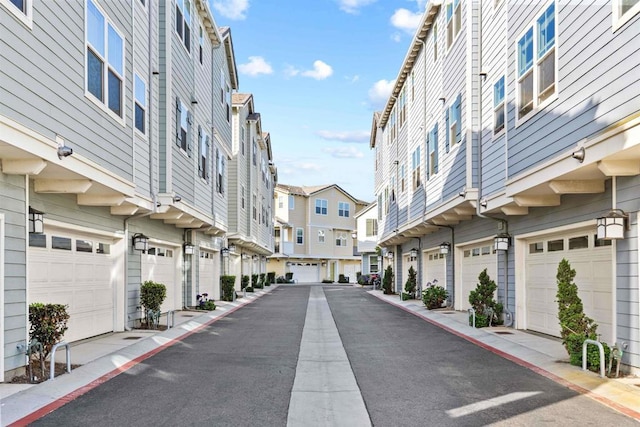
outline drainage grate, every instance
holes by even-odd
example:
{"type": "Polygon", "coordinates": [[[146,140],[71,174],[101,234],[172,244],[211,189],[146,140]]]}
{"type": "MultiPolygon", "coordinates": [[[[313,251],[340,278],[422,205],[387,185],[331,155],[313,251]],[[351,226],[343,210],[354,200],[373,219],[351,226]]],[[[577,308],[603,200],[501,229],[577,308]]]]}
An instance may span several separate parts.
{"type": "Polygon", "coordinates": [[[195,317],[194,315],[182,315],[179,317],[184,317],[188,318],[195,317]]]}
{"type": "Polygon", "coordinates": [[[513,332],[505,331],[493,331],[494,333],[502,335],[508,335],[513,334],[513,332]]]}
{"type": "Polygon", "coordinates": [[[132,336],[123,338],[125,340],[137,340],[143,338],[141,337],[132,336]]]}
{"type": "Polygon", "coordinates": [[[436,313],[443,314],[454,314],[457,312],[453,311],[440,311],[442,312],[438,312],[436,313]]]}

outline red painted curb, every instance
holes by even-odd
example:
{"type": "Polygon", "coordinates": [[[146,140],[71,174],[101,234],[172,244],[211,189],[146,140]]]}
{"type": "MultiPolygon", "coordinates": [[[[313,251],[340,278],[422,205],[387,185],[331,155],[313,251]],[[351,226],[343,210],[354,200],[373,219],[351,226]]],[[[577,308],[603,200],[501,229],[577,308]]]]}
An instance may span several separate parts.
{"type": "Polygon", "coordinates": [[[580,394],[584,395],[597,401],[623,414],[635,419],[640,420],[640,412],[621,405],[607,398],[594,393],[563,378],[531,363],[489,345],[455,330],[447,326],[437,322],[421,314],[411,310],[402,305],[381,297],[374,294],[370,294],[383,301],[389,303],[434,325],[450,333],[466,340],[491,352],[552,380],[580,394]]]}
{"type": "MultiPolygon", "coordinates": [[[[102,384],[108,381],[154,355],[212,324],[241,308],[249,304],[254,301],[248,301],[240,305],[233,308],[217,317],[178,337],[148,352],[143,354],[132,360],[66,395],[61,397],[24,417],[8,425],[7,427],[19,427],[26,426],[33,422],[54,411],[102,384]]],[[[266,294],[266,292],[258,296],[258,299],[266,294]]]]}

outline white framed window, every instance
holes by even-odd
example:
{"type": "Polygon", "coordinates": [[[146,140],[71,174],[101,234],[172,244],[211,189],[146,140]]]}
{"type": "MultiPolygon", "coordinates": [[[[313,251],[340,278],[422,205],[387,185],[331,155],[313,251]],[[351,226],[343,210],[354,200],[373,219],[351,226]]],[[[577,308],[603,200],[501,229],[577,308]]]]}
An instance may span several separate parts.
{"type": "Polygon", "coordinates": [[[404,162],[401,166],[400,171],[400,188],[401,192],[405,192],[406,170],[404,162]]]}
{"type": "Polygon", "coordinates": [[[225,86],[225,100],[226,116],[227,122],[230,122],[231,118],[231,89],[230,87],[227,83],[225,86]]]}
{"type": "Polygon", "coordinates": [[[136,72],[135,76],[134,89],[135,96],[134,111],[134,123],[137,130],[143,134],[146,134],[146,118],[147,94],[146,83],[136,72]]]}
{"type": "Polygon", "coordinates": [[[315,199],[315,214],[318,215],[327,215],[328,207],[328,201],[325,199],[315,199]]]}
{"type": "Polygon", "coordinates": [[[505,78],[503,75],[494,85],[493,97],[494,121],[493,131],[494,135],[499,133],[504,130],[505,124],[505,78]]]}
{"type": "Polygon", "coordinates": [[[210,163],[211,141],[210,136],[199,127],[198,128],[198,138],[199,154],[198,173],[200,177],[208,181],[210,176],[210,163]]]}
{"type": "Polygon", "coordinates": [[[460,31],[461,27],[461,4],[460,0],[452,0],[447,3],[446,8],[447,34],[447,49],[449,49],[455,40],[460,31]]]}
{"type": "Polygon", "coordinates": [[[252,208],[252,212],[253,220],[257,220],[257,196],[254,192],[253,196],[252,200],[253,200],[252,208]]]}
{"type": "Polygon", "coordinates": [[[377,236],[378,232],[378,221],[375,219],[366,219],[366,236],[368,237],[372,237],[377,236]]]}
{"type": "Polygon", "coordinates": [[[244,211],[245,207],[245,187],[243,184],[241,187],[241,207],[244,211]]]}
{"type": "Polygon", "coordinates": [[[420,173],[421,158],[421,154],[420,145],[412,152],[412,188],[414,191],[419,188],[421,184],[420,173]]]}
{"type": "Polygon", "coordinates": [[[124,76],[124,38],[100,8],[91,0],[87,0],[86,4],[85,35],[86,58],[85,69],[86,95],[100,106],[123,122],[124,76]]]}
{"type": "Polygon", "coordinates": [[[0,0],[0,4],[4,5],[6,9],[28,28],[32,30],[32,6],[33,0],[0,0]]]}
{"type": "Polygon", "coordinates": [[[257,143],[254,138],[253,142],[252,151],[252,157],[253,165],[256,166],[257,166],[257,143]]]}
{"type": "Polygon", "coordinates": [[[199,60],[200,64],[203,64],[204,52],[205,41],[204,36],[204,31],[201,25],[199,28],[199,60]]]}
{"type": "Polygon", "coordinates": [[[225,190],[224,185],[224,179],[226,171],[225,172],[226,166],[226,161],[223,155],[220,154],[220,150],[216,149],[216,173],[217,171],[216,180],[216,188],[218,193],[224,194],[225,190]]]}
{"type": "Polygon", "coordinates": [[[318,230],[318,243],[325,243],[325,231],[323,230],[318,230]]]}
{"type": "Polygon", "coordinates": [[[350,204],[346,202],[339,202],[338,205],[338,216],[340,217],[344,217],[348,218],[350,215],[350,204]]]}
{"type": "Polygon", "coordinates": [[[427,179],[434,175],[438,173],[439,166],[438,145],[438,123],[435,124],[431,131],[427,135],[427,139],[426,143],[427,147],[427,179]]]}
{"type": "Polygon", "coordinates": [[[296,244],[300,245],[304,244],[304,230],[301,228],[296,228],[296,244]]]}
{"type": "Polygon", "coordinates": [[[517,87],[517,121],[522,120],[531,113],[545,105],[552,100],[557,93],[557,69],[556,36],[557,32],[555,14],[555,2],[552,2],[531,26],[527,28],[517,40],[516,47],[516,54],[517,62],[516,67],[517,87]]]}
{"type": "Polygon", "coordinates": [[[191,144],[191,129],[192,117],[185,104],[177,97],[176,104],[176,125],[177,129],[176,136],[176,145],[190,157],[192,149],[191,144]]]}
{"type": "Polygon", "coordinates": [[[295,208],[295,199],[293,195],[289,195],[288,198],[288,206],[289,210],[294,210],[295,208]]]}
{"type": "Polygon", "coordinates": [[[284,208],[284,196],[280,195],[279,197],[278,195],[278,208],[280,209],[284,208]]]}
{"type": "Polygon", "coordinates": [[[347,246],[347,237],[345,232],[338,232],[336,236],[336,246],[340,247],[344,247],[347,246]]]}
{"type": "Polygon", "coordinates": [[[376,273],[379,271],[378,260],[378,256],[376,255],[369,255],[369,272],[372,273],[376,273]]]}
{"type": "Polygon", "coordinates": [[[191,49],[191,0],[176,0],[176,32],[178,36],[182,41],[188,53],[190,53],[191,49]]]}
{"type": "Polygon", "coordinates": [[[621,27],[632,18],[640,12],[640,0],[612,0],[613,11],[612,15],[613,17],[613,22],[612,27],[613,31],[614,31],[621,27]]]}
{"type": "Polygon", "coordinates": [[[459,94],[455,100],[445,112],[446,133],[445,150],[447,154],[453,145],[461,142],[462,131],[461,130],[461,95],[459,94]]]}
{"type": "Polygon", "coordinates": [[[438,29],[437,24],[434,24],[432,32],[433,46],[433,59],[434,63],[437,61],[438,57],[438,29]]]}

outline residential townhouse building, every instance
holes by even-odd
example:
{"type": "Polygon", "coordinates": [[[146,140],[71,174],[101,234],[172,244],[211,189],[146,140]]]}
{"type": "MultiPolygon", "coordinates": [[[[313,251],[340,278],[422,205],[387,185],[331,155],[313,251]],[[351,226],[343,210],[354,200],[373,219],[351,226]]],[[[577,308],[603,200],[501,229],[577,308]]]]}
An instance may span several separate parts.
{"type": "Polygon", "coordinates": [[[382,270],[382,259],[379,255],[379,249],[377,245],[378,230],[377,207],[377,203],[373,202],[359,211],[355,216],[356,222],[356,252],[359,256],[361,265],[359,270],[363,275],[380,274],[382,270]]]}
{"type": "Polygon", "coordinates": [[[375,151],[375,189],[378,204],[379,240],[387,261],[393,263],[396,292],[400,290],[411,265],[417,270],[419,284],[436,283],[445,285],[450,295],[448,303],[457,310],[469,309],[469,292],[475,288],[482,269],[498,284],[497,299],[505,305],[504,320],[508,326],[559,337],[556,273],[559,261],[566,258],[577,273],[575,280],[587,315],[596,321],[601,341],[624,349],[623,363],[634,370],[640,368],[640,295],[638,279],[638,230],[640,170],[640,57],[635,41],[640,35],[640,1],[587,3],[554,1],[534,2],[501,1],[475,2],[454,1],[429,2],[400,69],[393,91],[383,111],[374,115],[371,145],[375,151]]]}
{"type": "Polygon", "coordinates": [[[287,273],[293,273],[293,279],[299,283],[312,283],[324,280],[339,281],[341,273],[354,283],[361,267],[360,258],[356,253],[353,235],[356,229],[355,216],[368,204],[353,197],[337,185],[307,186],[296,186],[277,184],[274,197],[275,211],[275,253],[269,260],[268,270],[276,272],[276,276],[283,276],[287,273]]]}
{"type": "Polygon", "coordinates": [[[273,220],[274,189],[277,183],[277,172],[272,154],[270,133],[262,131],[261,115],[255,109],[253,94],[235,93],[232,97],[233,127],[233,155],[229,172],[230,197],[228,242],[231,249],[229,253],[229,274],[236,275],[236,289],[241,290],[241,277],[267,273],[267,257],[274,253],[273,220]]]}
{"type": "Polygon", "coordinates": [[[217,300],[220,296],[221,251],[227,244],[229,192],[227,186],[228,165],[232,156],[231,95],[238,83],[230,31],[217,26],[206,0],[131,1],[126,3],[97,0],[50,2],[2,0],[0,4],[1,59],[0,66],[0,273],[0,382],[25,368],[24,349],[28,341],[28,304],[35,302],[67,304],[70,318],[64,340],[70,342],[138,325],[143,315],[139,300],[140,283],[149,280],[164,283],[168,289],[162,312],[196,304],[196,295],[205,292],[217,300]]]}

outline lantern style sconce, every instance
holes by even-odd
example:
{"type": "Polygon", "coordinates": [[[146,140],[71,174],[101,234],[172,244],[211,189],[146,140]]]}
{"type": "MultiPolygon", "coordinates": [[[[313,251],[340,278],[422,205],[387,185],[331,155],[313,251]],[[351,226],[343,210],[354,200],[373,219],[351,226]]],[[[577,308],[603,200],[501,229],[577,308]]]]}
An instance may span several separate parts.
{"type": "Polygon", "coordinates": [[[258,255],[253,255],[252,258],[254,261],[259,259],[258,255]]]}
{"type": "Polygon", "coordinates": [[[614,239],[624,239],[624,233],[625,229],[628,229],[628,215],[622,209],[612,209],[607,215],[596,219],[597,229],[597,239],[613,240],[614,239]]]}
{"type": "Polygon", "coordinates": [[[42,234],[44,230],[43,219],[44,213],[33,208],[29,207],[29,233],[34,234],[42,234]]]}
{"type": "Polygon", "coordinates": [[[417,258],[418,254],[418,250],[415,248],[414,248],[410,250],[410,257],[413,258],[417,258]]]}
{"type": "Polygon", "coordinates": [[[440,249],[440,254],[449,254],[451,244],[448,242],[444,242],[440,244],[439,251],[440,249]]]}
{"type": "Polygon", "coordinates": [[[235,253],[236,249],[236,245],[234,244],[229,244],[228,247],[229,252],[234,253],[235,253]]]}
{"type": "Polygon", "coordinates": [[[394,253],[390,251],[390,252],[387,253],[387,258],[391,260],[393,259],[394,253]]]}
{"type": "Polygon", "coordinates": [[[184,247],[184,254],[189,255],[190,255],[194,254],[194,250],[195,248],[193,244],[189,243],[185,243],[183,247],[184,247]]]}
{"type": "Polygon", "coordinates": [[[354,230],[351,234],[352,239],[354,239],[354,241],[357,237],[357,231],[354,230]]]}
{"type": "Polygon", "coordinates": [[[135,233],[132,239],[134,249],[140,251],[147,251],[148,249],[148,237],[141,233],[135,233]]]}
{"type": "Polygon", "coordinates": [[[241,257],[243,260],[247,260],[249,257],[248,255],[243,253],[241,256],[241,257]]]}
{"type": "Polygon", "coordinates": [[[227,248],[222,248],[221,252],[222,256],[226,258],[227,257],[229,256],[229,249],[227,248]]]}
{"type": "Polygon", "coordinates": [[[498,234],[494,239],[494,241],[495,249],[501,251],[506,251],[509,249],[510,243],[510,236],[507,234],[498,234]]]}

